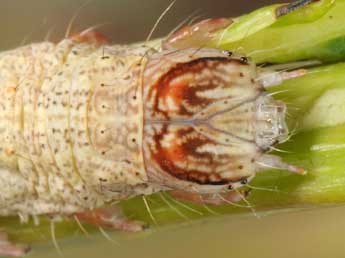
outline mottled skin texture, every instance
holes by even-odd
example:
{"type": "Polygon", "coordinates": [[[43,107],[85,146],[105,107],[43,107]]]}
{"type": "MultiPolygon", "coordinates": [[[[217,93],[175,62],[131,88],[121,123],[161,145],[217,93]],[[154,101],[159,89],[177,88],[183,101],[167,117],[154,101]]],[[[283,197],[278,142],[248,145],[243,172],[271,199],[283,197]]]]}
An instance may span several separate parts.
{"type": "Polygon", "coordinates": [[[119,47],[100,48],[95,45],[78,43],[68,39],[56,45],[49,43],[35,44],[2,54],[0,58],[0,81],[2,98],[0,103],[1,111],[0,125],[1,129],[0,137],[2,142],[0,157],[2,168],[0,188],[7,190],[0,193],[1,215],[54,213],[67,214],[98,207],[110,200],[125,198],[132,194],[132,187],[147,181],[142,152],[143,114],[140,75],[147,60],[140,55],[119,47]]]}
{"type": "MultiPolygon", "coordinates": [[[[42,214],[76,216],[80,219],[96,225],[137,232],[143,228],[140,224],[127,220],[116,211],[100,208],[110,201],[127,199],[134,196],[165,190],[175,190],[174,197],[200,203],[208,203],[217,205],[241,200],[242,195],[237,191],[230,191],[247,183],[265,166],[273,166],[301,174],[303,170],[284,163],[279,158],[265,154],[271,146],[286,139],[288,132],[284,121],[285,105],[275,101],[266,94],[256,66],[244,57],[214,49],[186,48],[178,50],[167,40],[163,45],[165,50],[159,52],[145,47],[128,47],[103,45],[106,39],[94,31],[87,31],[55,44],[47,42],[26,46],[0,54],[0,190],[0,216],[19,215],[23,218],[42,214]],[[223,198],[214,200],[214,193],[223,198]]],[[[0,254],[18,255],[26,252],[4,240],[0,241],[7,249],[0,247],[0,254]]],[[[211,21],[209,27],[224,26],[224,20],[211,21]]],[[[208,28],[204,22],[203,29],[208,28]]]]}

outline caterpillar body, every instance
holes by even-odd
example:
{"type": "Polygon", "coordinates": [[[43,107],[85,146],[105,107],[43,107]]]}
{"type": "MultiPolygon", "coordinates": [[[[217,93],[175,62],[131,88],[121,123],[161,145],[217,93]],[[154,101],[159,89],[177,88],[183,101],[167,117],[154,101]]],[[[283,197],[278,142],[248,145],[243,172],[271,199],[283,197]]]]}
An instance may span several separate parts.
{"type": "MultiPolygon", "coordinates": [[[[208,197],[213,194],[221,194],[225,200],[237,201],[240,193],[233,190],[247,183],[259,172],[267,167],[275,167],[303,174],[303,169],[284,163],[281,159],[266,153],[274,145],[285,141],[289,135],[285,122],[285,103],[276,101],[266,92],[265,87],[302,74],[300,70],[288,73],[264,73],[245,57],[217,49],[185,47],[174,48],[174,43],[182,34],[174,35],[163,44],[164,49],[159,51],[143,46],[118,46],[104,45],[98,34],[88,31],[77,36],[63,40],[57,44],[46,42],[26,46],[0,54],[0,175],[0,216],[19,215],[24,218],[30,215],[51,214],[75,215],[86,221],[131,231],[142,230],[141,224],[117,217],[101,207],[108,202],[161,191],[175,190],[176,197],[196,201],[195,195],[202,196],[202,202],[218,204],[223,202],[208,197]]],[[[0,249],[0,254],[20,255],[28,251],[4,240],[0,249]]],[[[207,26],[216,24],[214,20],[201,24],[207,26]]]]}

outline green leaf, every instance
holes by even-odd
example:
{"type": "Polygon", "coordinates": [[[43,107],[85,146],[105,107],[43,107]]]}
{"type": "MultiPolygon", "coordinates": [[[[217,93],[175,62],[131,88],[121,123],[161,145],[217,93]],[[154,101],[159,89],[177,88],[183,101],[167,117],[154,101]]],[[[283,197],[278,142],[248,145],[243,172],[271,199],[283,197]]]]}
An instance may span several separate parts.
{"type": "MultiPolygon", "coordinates": [[[[282,63],[303,60],[319,60],[325,62],[331,62],[345,60],[344,49],[345,24],[343,21],[343,15],[345,11],[345,0],[321,0],[301,8],[285,16],[280,17],[273,23],[269,26],[253,26],[253,31],[250,25],[255,22],[255,17],[260,15],[255,12],[251,15],[246,15],[245,24],[249,24],[247,28],[243,25],[234,23],[224,30],[218,31],[210,45],[239,52],[248,56],[258,63],[282,63]],[[244,28],[240,33],[237,27],[244,28]],[[251,21],[246,20],[253,16],[251,21]]],[[[265,24],[269,25],[273,19],[270,17],[265,24]]],[[[279,6],[274,6],[270,8],[279,8],[279,6]]],[[[262,15],[266,12],[262,11],[262,15]]]]}

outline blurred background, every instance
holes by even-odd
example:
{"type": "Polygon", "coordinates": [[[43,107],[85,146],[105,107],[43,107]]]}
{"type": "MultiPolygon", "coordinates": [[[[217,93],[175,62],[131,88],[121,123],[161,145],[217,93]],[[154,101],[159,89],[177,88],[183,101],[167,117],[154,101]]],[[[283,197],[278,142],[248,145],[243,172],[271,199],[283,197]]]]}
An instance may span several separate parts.
{"type": "MultiPolygon", "coordinates": [[[[343,242],[345,235],[345,220],[341,218],[345,212],[345,207],[336,207],[310,210],[277,213],[259,218],[250,213],[244,216],[233,215],[221,216],[198,221],[187,221],[183,224],[154,228],[146,232],[134,235],[115,232],[107,232],[114,241],[109,241],[100,233],[88,237],[72,236],[59,242],[64,257],[103,258],[113,257],[122,258],[219,258],[254,258],[329,257],[336,258],[345,256],[345,246],[343,242]]],[[[111,38],[114,43],[127,43],[145,40],[156,20],[169,4],[171,0],[95,0],[91,1],[79,0],[0,0],[0,50],[10,49],[21,45],[48,39],[57,41],[63,37],[72,18],[83,5],[72,27],[72,32],[78,32],[91,26],[105,24],[98,29],[111,38]]],[[[270,0],[244,0],[240,1],[222,0],[178,0],[174,6],[164,18],[154,34],[154,38],[165,35],[188,17],[200,20],[204,18],[237,16],[261,6],[279,2],[270,0]]],[[[49,239],[45,243],[34,245],[34,251],[27,257],[44,258],[60,257],[49,239]]]]}
{"type": "MultiPolygon", "coordinates": [[[[77,32],[92,26],[105,24],[98,29],[103,32],[112,39],[115,43],[124,43],[135,42],[145,40],[154,24],[160,15],[168,6],[173,1],[169,0],[105,0],[64,0],[0,0],[0,49],[4,49],[17,46],[23,43],[29,43],[35,41],[41,41],[46,38],[56,41],[60,39],[64,36],[69,23],[74,15],[79,14],[74,23],[72,32],[77,32]]],[[[192,19],[199,20],[212,17],[231,17],[239,15],[264,5],[280,2],[279,1],[267,0],[244,0],[240,1],[230,0],[177,0],[174,6],[164,18],[153,35],[157,37],[166,35],[187,18],[192,19]]]]}

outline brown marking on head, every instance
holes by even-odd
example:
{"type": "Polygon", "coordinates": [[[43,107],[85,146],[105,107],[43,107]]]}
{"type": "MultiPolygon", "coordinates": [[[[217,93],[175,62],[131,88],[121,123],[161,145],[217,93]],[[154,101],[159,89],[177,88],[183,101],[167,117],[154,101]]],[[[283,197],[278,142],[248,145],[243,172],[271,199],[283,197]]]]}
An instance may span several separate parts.
{"type": "Polygon", "coordinates": [[[225,154],[219,154],[207,151],[200,152],[200,150],[203,146],[210,145],[216,146],[219,144],[200,134],[197,134],[192,127],[181,128],[180,130],[172,129],[175,133],[174,138],[167,143],[163,144],[165,138],[171,134],[171,130],[167,124],[160,132],[155,134],[153,138],[155,151],[151,151],[151,157],[160,168],[167,173],[178,179],[195,183],[202,185],[226,185],[232,182],[236,182],[242,179],[243,175],[239,172],[238,177],[226,178],[222,177],[221,174],[216,172],[222,166],[224,166],[224,160],[229,164],[233,163],[233,168],[240,171],[244,168],[240,165],[236,165],[236,158],[225,154]]]}
{"type": "Polygon", "coordinates": [[[223,84],[227,87],[232,83],[228,82],[224,82],[222,78],[215,74],[217,67],[223,64],[234,63],[241,65],[248,65],[237,59],[231,59],[224,57],[211,57],[207,58],[200,58],[184,63],[178,63],[165,74],[163,74],[157,82],[152,86],[150,88],[148,96],[149,99],[154,96],[154,102],[152,109],[155,113],[159,113],[168,119],[172,113],[183,116],[190,116],[195,113],[186,109],[186,105],[193,107],[194,111],[196,108],[203,109],[214,101],[214,99],[201,97],[199,93],[218,88],[223,84]],[[160,103],[164,103],[166,109],[164,110],[160,107],[160,103]],[[173,105],[173,107],[169,106],[168,102],[173,105]],[[153,92],[156,92],[155,97],[153,92]]]}

